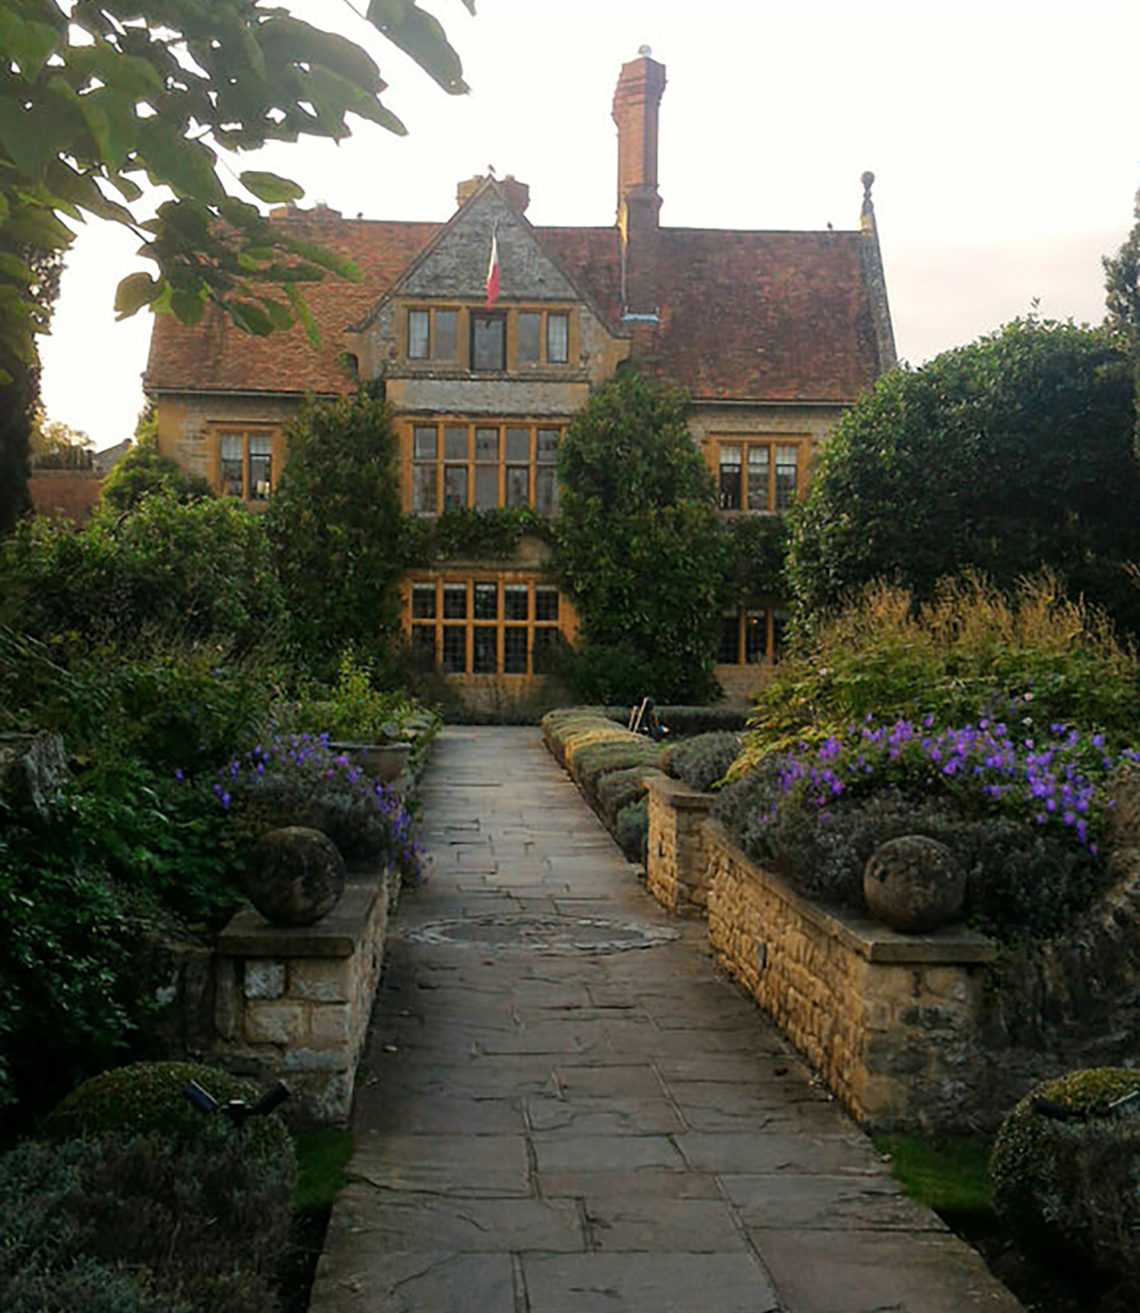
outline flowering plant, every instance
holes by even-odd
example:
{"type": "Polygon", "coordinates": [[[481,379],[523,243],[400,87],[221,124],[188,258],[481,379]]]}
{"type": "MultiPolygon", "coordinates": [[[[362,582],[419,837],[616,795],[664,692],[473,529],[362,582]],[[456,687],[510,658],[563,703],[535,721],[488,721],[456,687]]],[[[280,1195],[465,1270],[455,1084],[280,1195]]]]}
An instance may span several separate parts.
{"type": "Polygon", "coordinates": [[[329,747],[327,735],[296,734],[273,737],[223,766],[213,787],[214,795],[240,831],[253,840],[267,829],[296,824],[321,830],[331,838],[346,860],[396,867],[405,881],[415,881],[421,875],[420,855],[411,835],[411,817],[398,795],[329,747]]]}
{"type": "Polygon", "coordinates": [[[1110,753],[1101,734],[1082,732],[1056,722],[1041,731],[1025,711],[1022,695],[1001,718],[983,716],[960,726],[938,727],[931,718],[878,723],[873,717],[783,754],[772,753],[723,791],[716,814],[751,856],[780,870],[810,895],[861,907],[862,867],[879,843],[906,833],[923,833],[949,844],[968,876],[967,912],[974,924],[1005,939],[1054,933],[1103,886],[1107,868],[1099,851],[1114,802],[1112,782],[1119,767],[1140,760],[1135,750],[1110,753]]]}

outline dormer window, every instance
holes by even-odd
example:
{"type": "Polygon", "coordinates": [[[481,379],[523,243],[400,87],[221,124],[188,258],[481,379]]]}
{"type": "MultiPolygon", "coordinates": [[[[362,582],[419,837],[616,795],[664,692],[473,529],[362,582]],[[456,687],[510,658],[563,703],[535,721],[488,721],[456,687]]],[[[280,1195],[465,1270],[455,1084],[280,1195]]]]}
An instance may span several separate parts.
{"type": "Polygon", "coordinates": [[[417,365],[452,366],[475,373],[499,373],[552,369],[564,370],[576,353],[576,337],[572,321],[573,311],[565,309],[498,307],[493,311],[466,307],[444,308],[427,306],[406,308],[403,346],[407,362],[417,365]]]}

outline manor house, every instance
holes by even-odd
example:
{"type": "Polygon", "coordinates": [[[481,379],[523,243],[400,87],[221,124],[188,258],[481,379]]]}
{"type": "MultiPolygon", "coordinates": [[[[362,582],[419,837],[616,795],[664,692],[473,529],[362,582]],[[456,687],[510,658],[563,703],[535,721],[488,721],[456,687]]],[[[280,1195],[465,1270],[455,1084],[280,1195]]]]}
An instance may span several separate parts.
{"type": "MultiPolygon", "coordinates": [[[[282,427],[308,394],[328,398],[382,378],[396,418],[403,507],[412,515],[435,516],[449,508],[531,507],[545,517],[558,509],[557,460],[560,437],[589,394],[627,360],[649,377],[683,387],[691,398],[689,426],[715,477],[725,515],[781,514],[806,484],[813,451],[858,394],[896,361],[870,189],[874,177],[865,173],[860,225],[854,230],[806,232],[671,228],[661,225],[656,146],[666,68],[644,50],[622,67],[612,105],[618,141],[616,222],[604,227],[538,227],[527,221],[528,187],[512,177],[477,176],[458,184],[456,212],[443,223],[348,219],[324,206],[277,209],[272,217],[295,234],[349,258],[363,273],[357,284],[330,278],[305,291],[323,343],[314,350],[301,329],[256,339],[213,312],[196,328],[157,316],[144,385],[156,408],[159,448],[225,494],[256,505],[270,498],[287,456],[282,427]]],[[[476,694],[509,695],[529,685],[544,646],[557,633],[573,639],[576,619],[548,573],[545,545],[527,538],[511,560],[450,560],[410,574],[404,585],[404,621],[411,642],[476,694]]],[[[780,647],[782,616],[779,598],[756,596],[739,614],[709,619],[720,626],[718,678],[733,693],[754,687],[780,647]]]]}

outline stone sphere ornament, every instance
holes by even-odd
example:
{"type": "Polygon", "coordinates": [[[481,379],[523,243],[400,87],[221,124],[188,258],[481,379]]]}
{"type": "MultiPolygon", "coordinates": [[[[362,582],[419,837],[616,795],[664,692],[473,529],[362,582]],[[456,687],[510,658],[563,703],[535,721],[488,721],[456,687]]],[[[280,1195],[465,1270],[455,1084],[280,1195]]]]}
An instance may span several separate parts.
{"type": "Polygon", "coordinates": [[[865,899],[871,915],[891,928],[904,933],[924,933],[935,929],[960,913],[966,893],[966,877],[949,849],[942,843],[923,835],[905,835],[883,843],[872,854],[865,867],[863,883],[865,899]]]}
{"type": "Polygon", "coordinates": [[[268,831],[258,840],[245,876],[244,890],[251,903],[268,921],[281,926],[308,926],[318,921],[334,907],[343,893],[346,877],[345,863],[336,845],[321,831],[305,827],[292,826],[268,831]]]}

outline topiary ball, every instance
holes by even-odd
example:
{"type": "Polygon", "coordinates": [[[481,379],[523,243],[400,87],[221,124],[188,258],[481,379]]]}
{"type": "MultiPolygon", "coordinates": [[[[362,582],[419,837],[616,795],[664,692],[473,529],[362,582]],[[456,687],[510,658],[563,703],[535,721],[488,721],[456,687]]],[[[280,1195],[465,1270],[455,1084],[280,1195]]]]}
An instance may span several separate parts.
{"type": "Polygon", "coordinates": [[[1140,1108],[1117,1115],[1105,1114],[1113,1101],[1140,1091],[1140,1071],[1107,1068],[1076,1071],[1033,1088],[1005,1118],[994,1144],[989,1170],[994,1205],[1008,1230],[1026,1251],[1048,1260],[1064,1260],[1110,1277],[1114,1282],[1140,1282],[1140,1108]],[[1073,1120],[1057,1119],[1034,1107],[1041,1104],[1077,1115],[1073,1120]]]}
{"type": "MultiPolygon", "coordinates": [[[[143,1062],[101,1073],[72,1090],[46,1118],[41,1129],[46,1138],[61,1140],[87,1136],[116,1135],[126,1139],[151,1135],[176,1146],[193,1144],[228,1119],[220,1112],[205,1112],[191,1105],[185,1088],[193,1081],[223,1105],[232,1100],[255,1104],[263,1093],[256,1085],[215,1067],[185,1062],[143,1062]]],[[[253,1117],[233,1130],[253,1156],[291,1179],[294,1172],[292,1142],[285,1125],[277,1115],[253,1117]]]]}
{"type": "Polygon", "coordinates": [[[881,844],[872,854],[865,868],[863,882],[864,896],[871,915],[895,930],[905,933],[926,933],[949,921],[960,912],[965,898],[966,877],[947,846],[924,835],[904,835],[881,844]]]}
{"type": "Polygon", "coordinates": [[[313,924],[331,911],[342,895],[347,880],[344,859],[334,842],[320,830],[301,826],[290,826],[268,831],[258,841],[244,875],[244,890],[251,903],[268,920],[277,925],[304,926],[313,924]]]}

